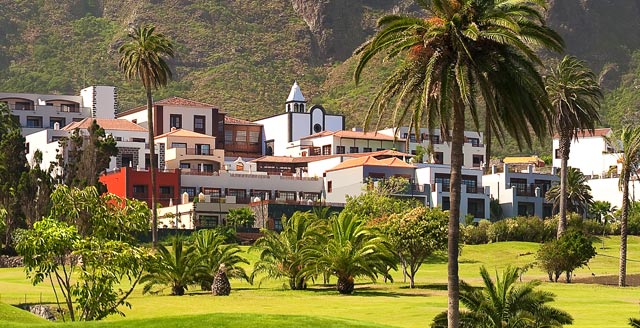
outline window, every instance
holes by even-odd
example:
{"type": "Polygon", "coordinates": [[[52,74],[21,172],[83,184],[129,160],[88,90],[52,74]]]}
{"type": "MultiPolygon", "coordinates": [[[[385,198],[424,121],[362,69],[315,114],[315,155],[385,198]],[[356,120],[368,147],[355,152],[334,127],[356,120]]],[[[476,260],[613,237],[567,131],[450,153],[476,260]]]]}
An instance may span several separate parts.
{"type": "Polygon", "coordinates": [[[330,193],[332,192],[332,181],[328,181],[327,184],[327,192],[330,193]]]}
{"type": "Polygon", "coordinates": [[[198,223],[199,227],[206,228],[214,228],[218,226],[218,216],[206,215],[199,215],[198,218],[198,223]]]}
{"type": "Polygon", "coordinates": [[[534,203],[526,202],[518,202],[518,215],[521,216],[531,216],[535,215],[535,212],[534,203]]]}
{"type": "Polygon", "coordinates": [[[32,103],[30,102],[16,102],[14,108],[17,110],[32,110],[33,108],[32,103]]]}
{"type": "Polygon", "coordinates": [[[202,189],[204,190],[202,191],[204,195],[209,195],[212,197],[221,197],[221,192],[220,188],[213,188],[207,187],[202,189]]]}
{"type": "Polygon", "coordinates": [[[350,153],[359,153],[359,148],[357,147],[350,147],[350,153]]]}
{"type": "Polygon", "coordinates": [[[186,143],[182,143],[172,142],[171,147],[172,148],[187,148],[187,144],[186,143]]]}
{"type": "Polygon", "coordinates": [[[206,134],[206,118],[205,116],[195,115],[194,118],[194,130],[192,131],[199,133],[206,134]]]}
{"type": "Polygon", "coordinates": [[[274,141],[272,140],[265,142],[265,155],[270,156],[274,154],[274,141]]]}
{"type": "Polygon", "coordinates": [[[543,218],[550,218],[553,214],[553,205],[551,204],[543,204],[543,218]]]}
{"type": "Polygon", "coordinates": [[[372,151],[373,150],[369,147],[364,147],[363,150],[364,153],[367,153],[372,151]]]}
{"type": "Polygon", "coordinates": [[[142,138],[131,138],[131,141],[134,142],[146,142],[146,139],[142,138]]]}
{"type": "Polygon", "coordinates": [[[260,135],[259,131],[249,131],[249,142],[253,144],[257,144],[259,143],[259,139],[260,135]]]}
{"type": "Polygon", "coordinates": [[[209,144],[196,144],[196,155],[212,155],[211,149],[209,144]]]}
{"type": "Polygon", "coordinates": [[[182,129],[182,115],[178,114],[171,114],[170,117],[170,128],[182,129]]]}
{"type": "Polygon", "coordinates": [[[225,130],[225,144],[232,144],[233,142],[233,131],[231,130],[225,130]]]}
{"type": "Polygon", "coordinates": [[[529,194],[528,186],[527,181],[526,179],[515,178],[511,178],[510,180],[510,184],[511,188],[515,188],[516,190],[516,195],[523,196],[525,196],[529,194]]]}
{"type": "Polygon", "coordinates": [[[331,145],[325,145],[323,146],[322,147],[322,155],[331,155],[331,147],[332,149],[331,145]]]}
{"type": "Polygon", "coordinates": [[[443,152],[435,152],[433,156],[434,158],[434,163],[437,164],[443,164],[444,162],[444,157],[443,152]]]}
{"type": "Polygon", "coordinates": [[[205,172],[212,172],[214,171],[213,166],[213,164],[198,164],[198,167],[200,171],[205,172]]]}
{"type": "Polygon", "coordinates": [[[190,199],[192,199],[196,194],[196,188],[194,187],[182,187],[181,190],[181,194],[186,193],[188,194],[190,199]]]}
{"type": "Polygon", "coordinates": [[[313,129],[315,133],[318,133],[322,131],[322,126],[320,124],[316,123],[315,125],[314,123],[313,129]]]}
{"type": "Polygon", "coordinates": [[[296,192],[294,191],[279,191],[278,193],[278,197],[280,200],[289,201],[295,201],[296,199],[296,192]]]}
{"type": "Polygon", "coordinates": [[[561,158],[560,149],[558,148],[559,149],[555,149],[555,159],[559,159],[561,158]]]}
{"type": "Polygon", "coordinates": [[[132,167],[133,165],[133,155],[131,154],[122,154],[121,159],[121,167],[132,167]]]}
{"type": "Polygon", "coordinates": [[[145,185],[134,185],[133,188],[133,193],[136,194],[146,194],[147,192],[147,186],[145,185]]]}
{"type": "Polygon", "coordinates": [[[472,156],[473,164],[472,162],[472,167],[481,167],[483,163],[484,157],[483,155],[474,155],[472,156]]]}
{"type": "Polygon", "coordinates": [[[386,149],[384,148],[376,148],[376,151],[383,151],[386,149]]]}
{"type": "Polygon", "coordinates": [[[336,154],[345,154],[345,146],[337,146],[336,149],[336,154]]]}
{"type": "Polygon", "coordinates": [[[440,136],[438,135],[431,135],[430,134],[429,139],[432,144],[440,144],[440,136]]]}
{"type": "Polygon", "coordinates": [[[442,186],[442,190],[446,192],[450,191],[450,175],[448,174],[436,173],[435,176],[435,181],[433,181],[437,184],[441,184],[442,186]]]}
{"type": "Polygon", "coordinates": [[[243,130],[238,130],[240,131],[236,131],[236,137],[235,141],[238,142],[246,142],[247,140],[247,131],[243,130]]]}
{"type": "Polygon", "coordinates": [[[55,123],[58,123],[58,129],[59,129],[65,126],[65,122],[66,122],[65,118],[59,117],[52,117],[50,118],[49,127],[51,129],[55,128],[55,123]]]}
{"type": "Polygon", "coordinates": [[[320,155],[320,151],[321,151],[320,147],[314,147],[310,148],[310,155],[313,156],[320,155]]]}
{"type": "Polygon", "coordinates": [[[36,117],[28,116],[27,119],[27,128],[42,128],[42,117],[36,117]]]}
{"type": "Polygon", "coordinates": [[[247,199],[247,194],[245,189],[228,189],[227,191],[227,195],[230,196],[235,196],[236,198],[236,202],[240,202],[248,200],[247,199]]]}
{"type": "Polygon", "coordinates": [[[466,186],[466,192],[469,193],[478,193],[477,180],[476,176],[468,175],[463,175],[462,178],[462,185],[466,186]]]}
{"type": "Polygon", "coordinates": [[[180,168],[183,169],[189,169],[191,168],[190,163],[180,163],[180,168]]]}
{"type": "Polygon", "coordinates": [[[468,199],[467,213],[473,215],[474,218],[485,218],[484,205],[485,204],[483,199],[468,199]]]}
{"type": "Polygon", "coordinates": [[[160,186],[159,189],[160,194],[163,195],[172,195],[173,193],[173,187],[171,186],[160,186]]]}
{"type": "Polygon", "coordinates": [[[449,197],[442,197],[442,202],[441,209],[444,210],[450,210],[450,201],[449,197]]]}
{"type": "Polygon", "coordinates": [[[467,141],[469,144],[470,142],[473,147],[480,147],[480,145],[479,138],[467,138],[467,141]]]}

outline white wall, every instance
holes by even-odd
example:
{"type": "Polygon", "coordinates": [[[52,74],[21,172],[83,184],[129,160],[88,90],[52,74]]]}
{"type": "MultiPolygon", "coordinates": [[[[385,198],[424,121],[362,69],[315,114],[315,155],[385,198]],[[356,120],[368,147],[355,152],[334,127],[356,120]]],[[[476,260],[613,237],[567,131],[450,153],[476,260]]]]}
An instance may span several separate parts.
{"type": "MultiPolygon", "coordinates": [[[[593,175],[600,176],[609,171],[610,166],[617,166],[618,154],[607,152],[607,145],[604,137],[585,137],[578,140],[573,140],[570,147],[570,153],[567,165],[578,169],[584,174],[589,176],[593,175]]],[[[555,156],[556,151],[559,147],[559,139],[553,139],[553,167],[561,167],[561,159],[555,156]]]]}
{"type": "MultiPolygon", "coordinates": [[[[620,209],[622,205],[622,192],[618,187],[618,178],[607,178],[605,179],[592,179],[587,181],[587,184],[591,187],[591,191],[594,201],[606,201],[620,209]]],[[[629,183],[629,197],[631,201],[640,201],[640,181],[634,181],[629,183]]]]}
{"type": "Polygon", "coordinates": [[[81,90],[80,94],[83,100],[84,107],[92,108],[93,116],[95,118],[102,118],[113,119],[118,108],[116,92],[115,87],[111,86],[91,86],[81,90]]]}
{"type": "Polygon", "coordinates": [[[346,196],[350,196],[354,197],[364,193],[363,186],[363,167],[359,166],[330,172],[326,172],[325,182],[326,200],[327,202],[336,203],[346,203],[346,196]],[[332,186],[332,191],[329,193],[328,186],[330,182],[332,186]]]}
{"type": "MultiPolygon", "coordinates": [[[[273,154],[277,156],[287,154],[287,148],[289,141],[289,127],[288,114],[283,114],[256,121],[256,123],[263,124],[263,138],[264,142],[272,140],[274,145],[273,154]]],[[[265,153],[267,149],[263,149],[263,153],[265,153]]]]}

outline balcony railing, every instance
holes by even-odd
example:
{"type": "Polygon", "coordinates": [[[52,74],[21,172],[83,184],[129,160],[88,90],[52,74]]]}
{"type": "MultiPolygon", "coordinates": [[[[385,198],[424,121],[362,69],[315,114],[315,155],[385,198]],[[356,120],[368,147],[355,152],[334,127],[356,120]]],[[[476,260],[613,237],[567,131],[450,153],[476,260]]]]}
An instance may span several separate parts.
{"type": "Polygon", "coordinates": [[[186,155],[194,155],[213,156],[214,154],[214,150],[210,149],[190,148],[186,148],[186,155]]]}
{"type": "Polygon", "coordinates": [[[526,185],[520,184],[507,184],[506,187],[515,189],[515,194],[518,196],[535,197],[539,197],[544,198],[549,189],[551,189],[551,186],[542,184],[530,184],[526,185]],[[539,188],[539,196],[536,195],[536,189],[539,188]]]}
{"type": "Polygon", "coordinates": [[[63,113],[79,113],[85,110],[90,109],[85,107],[67,106],[40,105],[32,105],[34,104],[26,105],[20,105],[12,104],[8,106],[10,110],[23,111],[55,111],[63,113]]]}

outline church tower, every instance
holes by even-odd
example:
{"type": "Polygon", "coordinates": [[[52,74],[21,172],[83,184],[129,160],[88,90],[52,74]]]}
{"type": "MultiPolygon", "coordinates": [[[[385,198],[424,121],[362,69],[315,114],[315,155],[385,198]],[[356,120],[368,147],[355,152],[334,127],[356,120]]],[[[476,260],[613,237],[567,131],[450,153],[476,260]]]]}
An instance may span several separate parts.
{"type": "Polygon", "coordinates": [[[289,95],[285,103],[285,112],[303,113],[306,112],[306,101],[301,91],[297,81],[295,81],[292,87],[289,95]]]}

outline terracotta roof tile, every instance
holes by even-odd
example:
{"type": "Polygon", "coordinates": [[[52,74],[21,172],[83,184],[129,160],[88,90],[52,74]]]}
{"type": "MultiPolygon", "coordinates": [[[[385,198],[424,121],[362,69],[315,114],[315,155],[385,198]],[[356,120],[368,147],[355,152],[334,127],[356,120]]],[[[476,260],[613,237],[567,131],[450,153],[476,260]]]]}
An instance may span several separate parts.
{"type": "MultiPolygon", "coordinates": [[[[105,119],[97,118],[96,121],[99,126],[106,130],[136,131],[145,132],[149,131],[147,129],[129,121],[124,119],[105,119]]],[[[73,122],[62,128],[60,130],[71,131],[77,128],[82,129],[88,129],[92,123],[93,118],[86,118],[78,122],[73,122]]]]}
{"type": "Polygon", "coordinates": [[[225,114],[224,122],[225,124],[229,124],[248,125],[253,125],[260,126],[263,124],[256,123],[249,121],[236,118],[227,116],[225,114]]]}
{"type": "MultiPolygon", "coordinates": [[[[590,131],[586,131],[582,133],[578,133],[578,137],[582,138],[589,137],[601,137],[606,136],[611,132],[611,128],[596,128],[598,129],[594,129],[593,133],[590,131]]],[[[555,139],[559,139],[559,134],[555,133],[553,137],[555,139]]]]}
{"type": "Polygon", "coordinates": [[[195,132],[188,130],[181,129],[177,129],[160,135],[155,137],[154,139],[157,139],[169,136],[182,137],[189,137],[206,138],[215,139],[215,137],[213,136],[208,135],[195,132]]]}
{"type": "Polygon", "coordinates": [[[366,139],[373,140],[402,141],[405,139],[394,139],[394,137],[385,134],[374,132],[368,132],[345,130],[339,131],[324,131],[301,138],[302,139],[308,139],[327,136],[334,135],[338,137],[344,138],[357,139],[366,139]]]}
{"type": "Polygon", "coordinates": [[[326,171],[327,172],[345,169],[363,166],[381,166],[386,167],[409,168],[414,168],[415,166],[406,163],[396,158],[392,158],[381,160],[376,159],[372,156],[367,156],[348,160],[343,162],[332,168],[326,171]]]}
{"type": "MultiPolygon", "coordinates": [[[[208,103],[200,102],[179,97],[172,97],[160,100],[153,103],[155,105],[165,105],[187,107],[212,108],[216,108],[216,106],[208,103]]],[[[136,107],[120,112],[116,114],[117,117],[137,112],[141,111],[146,110],[147,106],[145,105],[141,105],[136,107]]]]}

